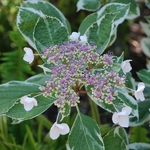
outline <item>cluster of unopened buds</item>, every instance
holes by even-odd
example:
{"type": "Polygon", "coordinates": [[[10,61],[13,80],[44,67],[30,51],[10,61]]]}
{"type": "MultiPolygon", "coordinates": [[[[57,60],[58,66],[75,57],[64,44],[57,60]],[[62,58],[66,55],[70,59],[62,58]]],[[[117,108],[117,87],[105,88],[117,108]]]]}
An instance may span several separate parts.
{"type": "MultiPolygon", "coordinates": [[[[118,94],[116,88],[119,87],[125,88],[125,74],[129,72],[132,68],[130,64],[131,60],[127,60],[121,63],[119,67],[122,68],[124,75],[120,76],[120,74],[112,69],[112,67],[114,64],[113,56],[110,54],[104,54],[103,56],[97,51],[97,47],[91,43],[88,43],[86,35],[80,36],[80,33],[73,32],[69,37],[69,41],[59,45],[50,46],[50,47],[43,50],[42,58],[47,60],[46,64],[50,64],[51,75],[49,80],[45,82],[45,86],[40,87],[43,96],[48,97],[55,96],[56,100],[54,103],[59,109],[60,113],[64,113],[66,104],[71,107],[76,106],[80,99],[79,96],[80,93],[90,93],[91,99],[109,104],[113,104],[113,100],[115,99],[118,94]]],[[[129,114],[133,111],[129,106],[125,106],[121,112],[114,112],[112,119],[115,124],[118,124],[123,127],[129,127],[129,114]]],[[[55,139],[61,134],[66,134],[70,131],[68,125],[64,124],[57,124],[57,120],[52,127],[50,131],[50,138],[55,139]],[[54,131],[56,134],[55,136],[54,131]]],[[[21,98],[21,103],[23,104],[26,111],[30,111],[33,107],[33,106],[37,106],[37,101],[33,96],[32,98],[25,96],[21,98]]],[[[145,100],[143,93],[145,87],[145,83],[139,83],[138,88],[134,93],[136,99],[141,101],[145,100]]],[[[30,48],[24,48],[26,53],[23,59],[31,64],[34,59],[34,54],[30,48]]]]}

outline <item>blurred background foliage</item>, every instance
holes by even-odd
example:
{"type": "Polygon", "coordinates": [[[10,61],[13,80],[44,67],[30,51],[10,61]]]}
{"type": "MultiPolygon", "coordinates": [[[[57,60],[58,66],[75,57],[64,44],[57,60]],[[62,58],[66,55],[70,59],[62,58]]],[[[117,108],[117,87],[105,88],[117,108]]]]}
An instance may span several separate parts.
{"type": "MultiPolygon", "coordinates": [[[[18,9],[17,6],[19,6],[22,0],[1,0],[0,3],[0,83],[5,83],[11,80],[24,80],[33,75],[42,72],[42,70],[36,66],[42,63],[41,59],[38,57],[36,57],[35,61],[30,65],[22,59],[24,54],[23,48],[28,45],[18,30],[16,26],[16,17],[18,9]]],[[[55,119],[57,112],[56,108],[44,112],[44,115],[39,116],[34,119],[26,121],[16,125],[11,124],[12,121],[4,116],[0,117],[0,149],[3,150],[64,150],[66,149],[64,144],[67,140],[67,136],[62,136],[56,141],[51,140],[48,134],[50,128],[55,119]]],[[[150,11],[143,2],[138,5],[140,6],[141,14],[137,19],[128,21],[127,20],[122,24],[118,27],[118,35],[115,43],[107,50],[112,52],[116,55],[120,55],[123,51],[125,54],[125,59],[132,59],[132,68],[133,66],[132,74],[135,79],[139,80],[137,77],[136,72],[146,67],[146,57],[143,53],[140,45],[140,41],[145,35],[139,23],[141,21],[145,21],[144,16],[150,15],[150,11]]],[[[78,0],[48,0],[53,4],[62,12],[69,21],[71,25],[73,31],[78,31],[78,28],[81,22],[90,12],[85,11],[81,11],[77,12],[76,4],[78,0]]],[[[83,100],[80,104],[82,108],[83,114],[90,114],[93,118],[99,122],[98,116],[94,116],[95,112],[99,111],[101,115],[101,123],[106,125],[100,125],[103,136],[110,128],[111,114],[109,114],[100,109],[95,108],[94,112],[90,112],[90,108],[89,106],[94,104],[89,104],[83,100]]],[[[142,142],[149,143],[150,141],[148,137],[149,131],[147,130],[148,124],[132,128],[131,132],[130,142],[142,142]]],[[[69,117],[65,118],[64,122],[71,126],[75,116],[74,114],[69,117]]],[[[82,100],[82,94],[81,97],[82,100]]]]}

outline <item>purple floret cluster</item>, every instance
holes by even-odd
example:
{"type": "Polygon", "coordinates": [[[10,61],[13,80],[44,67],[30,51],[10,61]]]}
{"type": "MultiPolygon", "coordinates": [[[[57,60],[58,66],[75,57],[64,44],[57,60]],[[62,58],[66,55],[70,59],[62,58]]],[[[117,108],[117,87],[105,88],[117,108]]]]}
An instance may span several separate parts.
{"type": "Polygon", "coordinates": [[[105,54],[102,56],[96,51],[97,47],[92,44],[84,43],[77,41],[72,41],[64,43],[61,45],[52,46],[44,50],[43,58],[47,59],[47,64],[51,64],[53,66],[51,69],[52,71],[51,78],[46,82],[44,87],[39,87],[45,97],[50,96],[55,96],[57,100],[53,103],[60,109],[61,113],[65,112],[65,106],[66,104],[72,107],[79,103],[79,93],[89,93],[93,100],[102,101],[106,103],[110,103],[114,100],[117,95],[116,87],[124,86],[125,81],[125,77],[123,76],[120,77],[118,73],[114,72],[112,68],[113,62],[113,56],[109,54],[105,54]],[[82,89],[87,89],[86,91],[82,89]]]}

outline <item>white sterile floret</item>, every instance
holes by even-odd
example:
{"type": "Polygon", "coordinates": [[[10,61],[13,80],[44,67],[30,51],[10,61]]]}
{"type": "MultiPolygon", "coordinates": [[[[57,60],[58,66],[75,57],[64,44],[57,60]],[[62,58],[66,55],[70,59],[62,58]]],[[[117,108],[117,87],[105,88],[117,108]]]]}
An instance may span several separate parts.
{"type": "Polygon", "coordinates": [[[34,55],[32,49],[31,49],[27,47],[25,47],[24,50],[26,52],[23,58],[23,60],[27,62],[32,63],[34,59],[34,55]]]}
{"type": "Polygon", "coordinates": [[[135,98],[138,100],[144,101],[145,99],[143,92],[144,88],[145,88],[145,84],[142,82],[141,81],[138,85],[138,89],[134,92],[135,98]]]}
{"type": "Polygon", "coordinates": [[[33,107],[38,105],[36,99],[35,98],[31,98],[27,96],[23,96],[20,101],[20,103],[24,105],[24,109],[27,111],[30,111],[33,107]]]}
{"type": "Polygon", "coordinates": [[[87,43],[87,36],[85,35],[81,36],[80,37],[80,41],[83,43],[87,43]]]}
{"type": "Polygon", "coordinates": [[[129,114],[131,113],[132,109],[128,106],[125,107],[121,109],[123,110],[120,112],[115,112],[112,117],[112,119],[113,123],[118,124],[123,127],[128,127],[129,125],[129,114]]]}
{"type": "Polygon", "coordinates": [[[74,32],[72,32],[72,33],[69,37],[70,40],[73,41],[77,41],[80,35],[80,33],[74,32]]]}
{"type": "Polygon", "coordinates": [[[131,71],[132,69],[130,62],[131,61],[133,60],[125,60],[127,61],[123,61],[121,64],[121,67],[124,73],[125,74],[131,71]]]}
{"type": "Polygon", "coordinates": [[[59,134],[64,135],[68,133],[69,133],[70,129],[68,125],[64,123],[60,124],[56,124],[58,123],[56,121],[51,128],[49,133],[51,138],[54,140],[58,138],[58,137],[61,135],[59,134]]]}

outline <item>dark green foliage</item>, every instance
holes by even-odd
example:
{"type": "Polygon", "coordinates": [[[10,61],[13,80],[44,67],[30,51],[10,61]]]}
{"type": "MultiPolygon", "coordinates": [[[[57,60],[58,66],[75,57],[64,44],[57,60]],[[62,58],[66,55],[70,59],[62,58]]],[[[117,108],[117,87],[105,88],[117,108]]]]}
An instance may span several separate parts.
{"type": "Polygon", "coordinates": [[[147,129],[143,126],[136,126],[138,127],[133,127],[131,130],[130,142],[133,143],[134,142],[138,142],[149,143],[150,141],[150,139],[148,137],[148,133],[147,129]]]}
{"type": "Polygon", "coordinates": [[[34,74],[34,73],[31,69],[28,63],[23,60],[23,56],[25,52],[23,50],[24,45],[25,47],[25,43],[24,39],[18,31],[10,31],[9,34],[9,36],[12,42],[13,51],[5,52],[2,53],[2,55],[0,69],[2,81],[3,83],[12,80],[25,80],[26,78],[25,74],[34,74]]]}

